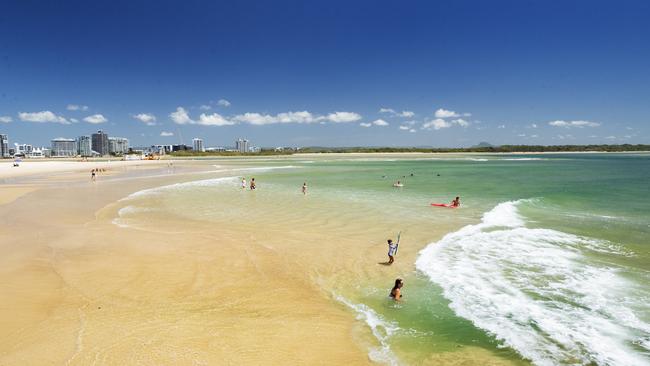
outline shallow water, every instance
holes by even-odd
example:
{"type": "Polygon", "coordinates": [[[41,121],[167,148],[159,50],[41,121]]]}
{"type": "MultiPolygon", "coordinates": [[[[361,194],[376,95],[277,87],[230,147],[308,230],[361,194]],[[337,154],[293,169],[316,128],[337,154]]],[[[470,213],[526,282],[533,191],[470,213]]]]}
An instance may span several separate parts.
{"type": "Polygon", "coordinates": [[[311,278],[337,303],[355,313],[377,340],[369,348],[370,359],[389,364],[426,362],[441,354],[460,355],[480,348],[497,360],[544,365],[650,365],[650,252],[650,199],[647,186],[650,181],[650,154],[547,154],[541,155],[488,155],[394,158],[291,158],[237,163],[250,166],[230,171],[225,160],[204,161],[218,166],[214,176],[197,177],[188,182],[138,192],[123,200],[115,224],[159,231],[156,218],[176,217],[206,225],[204,231],[232,226],[260,228],[286,236],[285,248],[294,259],[311,267],[311,278]],[[395,265],[389,267],[376,264],[385,259],[385,240],[401,231],[403,240],[395,265]],[[396,276],[405,278],[405,302],[396,305],[385,296],[396,276]],[[431,208],[430,202],[448,202],[458,194],[463,206],[459,209],[431,208]],[[257,178],[258,190],[253,192],[239,188],[241,176],[257,178]],[[329,253],[328,242],[344,241],[352,246],[329,253]],[[317,245],[324,247],[310,258],[300,248],[317,245]],[[307,196],[300,192],[303,181],[309,185],[307,196]],[[397,179],[405,183],[403,188],[391,187],[397,179]]]}

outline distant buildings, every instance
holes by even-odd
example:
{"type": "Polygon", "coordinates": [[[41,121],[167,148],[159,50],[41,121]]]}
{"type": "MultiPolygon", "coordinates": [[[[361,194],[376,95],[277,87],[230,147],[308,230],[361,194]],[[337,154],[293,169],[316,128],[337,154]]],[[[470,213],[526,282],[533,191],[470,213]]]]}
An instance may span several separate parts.
{"type": "Polygon", "coordinates": [[[96,152],[100,155],[107,155],[110,153],[108,135],[101,130],[98,131],[98,132],[91,135],[91,144],[92,150],[96,152]]]}
{"type": "Polygon", "coordinates": [[[51,157],[72,157],[77,156],[77,145],[76,140],[72,139],[64,138],[57,138],[51,140],[51,157]]]}
{"type": "Polygon", "coordinates": [[[183,151],[187,151],[192,150],[192,147],[187,145],[181,144],[177,144],[179,145],[172,145],[172,152],[183,151]]]}
{"type": "Polygon", "coordinates": [[[108,137],[108,145],[109,147],[108,152],[113,155],[126,155],[129,151],[129,141],[127,138],[117,137],[108,137]]]}
{"type": "Polygon", "coordinates": [[[78,155],[82,157],[91,157],[95,154],[93,154],[92,145],[92,141],[90,136],[78,136],[77,141],[78,155]]]}
{"type": "Polygon", "coordinates": [[[8,145],[8,135],[6,134],[0,134],[0,158],[8,158],[10,157],[8,145]]]}
{"type": "Polygon", "coordinates": [[[250,144],[248,140],[246,139],[241,139],[241,138],[235,141],[235,150],[236,150],[241,153],[247,153],[249,152],[250,144]]]}
{"type": "Polygon", "coordinates": [[[198,138],[194,138],[193,141],[193,150],[196,151],[201,152],[205,152],[204,144],[202,139],[198,138]]]}
{"type": "Polygon", "coordinates": [[[14,156],[21,157],[26,157],[31,155],[31,154],[34,150],[33,146],[29,144],[22,144],[14,143],[14,156]]]}

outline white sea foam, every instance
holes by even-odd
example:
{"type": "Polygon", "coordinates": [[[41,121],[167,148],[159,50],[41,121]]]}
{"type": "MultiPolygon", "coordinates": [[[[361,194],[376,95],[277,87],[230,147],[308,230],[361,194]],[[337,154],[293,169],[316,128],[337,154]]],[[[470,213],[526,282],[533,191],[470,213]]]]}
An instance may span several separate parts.
{"type": "Polygon", "coordinates": [[[170,190],[186,189],[187,188],[198,187],[217,186],[223,184],[232,184],[238,181],[239,177],[230,176],[232,177],[226,177],[207,179],[173,184],[141,190],[133,193],[126,197],[120,200],[121,201],[148,196],[157,195],[170,190]]]}
{"type": "Polygon", "coordinates": [[[388,339],[401,329],[395,324],[384,319],[376,312],[365,304],[356,304],[339,295],[335,295],[336,300],[344,304],[356,312],[358,320],[363,320],[368,326],[371,329],[372,333],[379,342],[381,346],[370,350],[369,355],[372,361],[392,365],[399,365],[398,360],[390,348],[388,339]]]}
{"type": "Polygon", "coordinates": [[[131,205],[127,206],[123,207],[118,210],[117,217],[112,220],[113,224],[123,228],[131,227],[128,221],[128,216],[145,212],[150,212],[154,210],[149,208],[144,208],[131,205]]]}
{"type": "Polygon", "coordinates": [[[613,255],[622,255],[610,243],[548,229],[531,229],[524,226],[525,222],[516,209],[522,201],[502,203],[484,215],[481,224],[467,226],[456,232],[447,235],[438,242],[422,250],[416,264],[417,268],[442,287],[444,295],[450,302],[450,306],[456,314],[469,320],[538,365],[650,365],[650,357],[634,350],[634,344],[647,348],[647,340],[650,335],[650,325],[640,319],[634,309],[643,309],[647,294],[639,296],[638,287],[620,274],[621,269],[611,264],[597,262],[587,254],[591,251],[605,251],[613,255]]]}
{"type": "Polygon", "coordinates": [[[543,158],[502,158],[498,160],[511,161],[534,161],[547,160],[549,159],[543,158]]]}

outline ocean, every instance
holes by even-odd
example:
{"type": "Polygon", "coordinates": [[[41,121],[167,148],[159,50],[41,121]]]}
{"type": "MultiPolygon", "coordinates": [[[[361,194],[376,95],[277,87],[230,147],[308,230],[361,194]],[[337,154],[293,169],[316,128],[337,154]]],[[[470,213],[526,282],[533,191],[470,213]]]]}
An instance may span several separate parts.
{"type": "Polygon", "coordinates": [[[119,213],[113,220],[116,225],[141,229],[183,231],[191,221],[193,231],[250,230],[252,239],[264,245],[264,235],[285,238],[273,247],[304,268],[307,276],[331,301],[354,315],[368,339],[361,337],[372,361],[388,364],[414,364],[474,357],[512,364],[559,365],[650,365],[650,154],[595,154],[354,156],[330,155],[249,160],[201,159],[207,173],[176,184],[136,192],[120,201],[119,213]],[[401,232],[400,250],[392,267],[380,264],[386,260],[386,238],[394,238],[401,232]],[[396,277],[404,278],[404,301],[398,304],[386,297],[396,277]],[[255,178],[258,188],[255,192],[240,187],[241,177],[255,178]],[[460,195],[461,208],[431,207],[430,203],[448,203],[460,195]],[[300,191],[304,181],[309,186],[306,196],[300,191]],[[401,189],[391,186],[398,180],[405,184],[401,189]]]}

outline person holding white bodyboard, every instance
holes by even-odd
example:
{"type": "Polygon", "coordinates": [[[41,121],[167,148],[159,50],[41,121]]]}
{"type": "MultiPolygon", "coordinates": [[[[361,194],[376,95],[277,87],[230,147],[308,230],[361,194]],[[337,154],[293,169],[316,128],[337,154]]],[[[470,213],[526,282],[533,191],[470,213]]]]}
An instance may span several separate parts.
{"type": "Polygon", "coordinates": [[[397,242],[395,243],[391,240],[393,239],[388,239],[387,244],[388,242],[388,253],[389,261],[387,262],[388,266],[394,262],[394,257],[397,253],[398,250],[401,233],[402,232],[399,232],[397,238],[397,242]]]}

